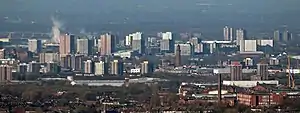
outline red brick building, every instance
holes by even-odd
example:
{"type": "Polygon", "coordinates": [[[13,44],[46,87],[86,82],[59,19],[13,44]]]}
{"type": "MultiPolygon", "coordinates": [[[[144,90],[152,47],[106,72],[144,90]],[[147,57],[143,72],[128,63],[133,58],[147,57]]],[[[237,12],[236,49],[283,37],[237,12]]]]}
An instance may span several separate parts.
{"type": "Polygon", "coordinates": [[[237,100],[239,104],[241,104],[253,107],[260,107],[267,106],[278,105],[282,102],[283,98],[284,97],[280,94],[270,93],[238,93],[237,96],[237,100]]]}

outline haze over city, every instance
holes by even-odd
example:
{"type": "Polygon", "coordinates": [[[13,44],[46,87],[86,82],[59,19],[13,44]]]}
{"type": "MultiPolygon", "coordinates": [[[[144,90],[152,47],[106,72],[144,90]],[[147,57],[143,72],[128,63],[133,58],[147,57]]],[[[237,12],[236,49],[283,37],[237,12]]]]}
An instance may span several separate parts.
{"type": "Polygon", "coordinates": [[[300,0],[1,0],[0,5],[0,113],[41,113],[45,112],[64,113],[187,113],[292,113],[300,112],[300,22],[299,9],[300,0]]]}
{"type": "Polygon", "coordinates": [[[124,1],[120,0],[38,0],[7,0],[5,1],[1,1],[0,8],[0,31],[21,31],[50,32],[52,24],[51,18],[54,17],[64,23],[66,29],[70,32],[78,33],[83,31],[86,32],[99,32],[104,31],[123,32],[128,33],[136,31],[153,32],[163,31],[194,32],[201,32],[204,36],[218,39],[222,36],[222,32],[221,28],[227,25],[234,27],[241,27],[247,29],[250,36],[265,36],[265,33],[272,34],[273,29],[283,29],[286,27],[297,34],[299,30],[298,26],[300,26],[298,22],[299,18],[298,13],[300,9],[298,6],[300,2],[299,0],[290,0],[286,1],[282,0],[228,0],[221,1],[217,0],[152,0],[145,1],[139,0],[128,0],[124,1]]]}

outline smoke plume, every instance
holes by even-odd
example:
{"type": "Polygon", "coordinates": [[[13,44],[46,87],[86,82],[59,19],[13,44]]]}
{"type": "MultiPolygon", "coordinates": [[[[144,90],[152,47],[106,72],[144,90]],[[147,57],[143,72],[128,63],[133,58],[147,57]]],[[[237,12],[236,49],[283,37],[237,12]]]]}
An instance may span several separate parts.
{"type": "Polygon", "coordinates": [[[59,43],[60,41],[61,30],[63,25],[60,21],[53,17],[51,19],[53,24],[52,29],[52,37],[51,41],[55,43],[59,43]]]}

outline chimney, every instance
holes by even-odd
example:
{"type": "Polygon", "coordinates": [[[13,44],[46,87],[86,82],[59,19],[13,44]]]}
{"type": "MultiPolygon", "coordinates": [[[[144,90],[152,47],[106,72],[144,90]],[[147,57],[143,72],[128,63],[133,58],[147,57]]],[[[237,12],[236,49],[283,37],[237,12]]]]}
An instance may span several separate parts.
{"type": "Polygon", "coordinates": [[[221,103],[222,97],[221,88],[222,90],[222,81],[221,74],[217,74],[218,78],[218,102],[221,103]]]}

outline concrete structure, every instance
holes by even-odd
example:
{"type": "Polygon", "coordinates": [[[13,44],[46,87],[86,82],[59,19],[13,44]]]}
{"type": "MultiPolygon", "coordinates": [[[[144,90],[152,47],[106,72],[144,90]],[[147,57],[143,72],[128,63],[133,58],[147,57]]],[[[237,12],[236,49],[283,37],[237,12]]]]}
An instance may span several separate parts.
{"type": "Polygon", "coordinates": [[[198,43],[200,44],[193,45],[194,49],[194,53],[203,53],[204,52],[204,48],[203,43],[198,43]]]}
{"type": "Polygon", "coordinates": [[[233,41],[233,28],[229,28],[228,26],[225,26],[223,30],[223,32],[224,40],[228,40],[233,41]]]}
{"type": "Polygon", "coordinates": [[[160,42],[160,51],[163,52],[167,52],[172,53],[174,51],[174,47],[173,44],[174,46],[174,41],[172,32],[164,32],[166,33],[162,33],[162,40],[160,42]]]}
{"type": "Polygon", "coordinates": [[[60,59],[60,66],[64,68],[71,68],[72,66],[72,56],[74,55],[63,55],[65,56],[61,56],[60,59]]]}
{"type": "Polygon", "coordinates": [[[0,59],[5,59],[6,51],[5,49],[0,49],[0,59]]]}
{"type": "Polygon", "coordinates": [[[130,57],[137,55],[134,53],[137,53],[131,50],[127,51],[129,50],[124,50],[126,51],[120,51],[113,53],[113,56],[118,56],[122,58],[132,58],[130,57]]]}
{"type": "Polygon", "coordinates": [[[42,47],[42,43],[41,40],[33,39],[28,39],[28,51],[35,53],[37,53],[41,52],[42,47]]]}
{"type": "Polygon", "coordinates": [[[68,34],[64,34],[60,36],[59,52],[61,56],[63,56],[69,54],[74,54],[76,52],[75,43],[75,36],[73,35],[68,34]]]}
{"type": "Polygon", "coordinates": [[[245,66],[253,66],[253,59],[251,58],[246,58],[242,61],[245,63],[245,66]]]}
{"type": "Polygon", "coordinates": [[[132,46],[132,40],[134,36],[132,35],[134,34],[129,34],[129,35],[125,37],[125,46],[132,46]]]}
{"type": "Polygon", "coordinates": [[[100,38],[101,42],[100,40],[100,51],[97,52],[100,52],[100,55],[108,55],[110,56],[115,50],[115,36],[111,34],[106,33],[106,34],[101,35],[100,38]]]}
{"type": "Polygon", "coordinates": [[[276,41],[281,41],[282,39],[282,35],[279,30],[275,30],[277,31],[274,31],[274,35],[273,39],[276,41]]]}
{"type": "Polygon", "coordinates": [[[101,75],[105,75],[108,74],[108,64],[107,63],[103,61],[98,61],[100,62],[95,62],[95,75],[97,76],[101,75]]]}
{"type": "Polygon", "coordinates": [[[211,54],[215,52],[216,52],[216,51],[218,48],[217,43],[212,43],[210,44],[209,45],[209,51],[211,54]]]}
{"type": "Polygon", "coordinates": [[[111,74],[116,75],[122,76],[123,74],[123,62],[119,60],[114,60],[112,61],[111,62],[111,66],[110,71],[111,69],[111,74]]]}
{"type": "MultiPolygon", "coordinates": [[[[255,40],[244,40],[244,50],[240,50],[240,51],[247,52],[256,52],[257,50],[257,41],[255,40]]],[[[241,44],[240,46],[242,46],[241,44]]]]}
{"type": "Polygon", "coordinates": [[[277,80],[270,80],[266,81],[223,81],[223,85],[232,86],[243,87],[248,88],[256,86],[259,84],[275,85],[279,85],[279,81],[277,80]]]}
{"type": "Polygon", "coordinates": [[[28,64],[24,63],[20,63],[22,64],[19,64],[17,68],[17,72],[22,73],[20,74],[24,74],[27,73],[28,69],[27,71],[28,67],[28,64]]]}
{"type": "Polygon", "coordinates": [[[130,73],[134,74],[138,74],[142,72],[140,71],[143,69],[139,68],[134,68],[136,69],[130,69],[130,73]]]}
{"type": "Polygon", "coordinates": [[[129,35],[133,36],[132,37],[132,50],[134,51],[138,51],[139,54],[143,54],[145,51],[145,43],[143,35],[143,33],[139,32],[137,32],[129,35]]]}
{"type": "Polygon", "coordinates": [[[141,74],[146,74],[154,72],[153,71],[153,64],[148,61],[144,61],[141,63],[141,67],[140,71],[141,69],[141,74]]]}
{"type": "Polygon", "coordinates": [[[28,72],[35,73],[40,73],[41,65],[41,64],[34,61],[33,61],[29,63],[28,67],[27,71],[28,69],[28,72]]]}
{"type": "Polygon", "coordinates": [[[261,76],[261,79],[264,80],[268,80],[269,73],[268,72],[268,64],[264,63],[260,63],[258,64],[257,65],[257,75],[261,76]]]}
{"type": "Polygon", "coordinates": [[[257,45],[262,46],[267,46],[274,47],[274,40],[257,40],[257,45]]]}
{"type": "Polygon", "coordinates": [[[193,51],[192,46],[189,42],[188,44],[175,44],[174,48],[177,48],[173,51],[177,51],[176,50],[179,45],[181,52],[180,50],[180,55],[187,56],[193,55],[193,51]]]}
{"type": "Polygon", "coordinates": [[[0,65],[0,82],[6,82],[12,80],[12,66],[6,65],[0,65]]]}
{"type": "Polygon", "coordinates": [[[282,35],[283,41],[285,41],[286,42],[292,40],[292,33],[290,33],[290,32],[286,30],[286,31],[283,32],[283,37],[282,35]]]}
{"type": "Polygon", "coordinates": [[[214,43],[219,44],[232,44],[232,42],[230,41],[222,41],[215,40],[211,41],[201,41],[201,43],[210,44],[214,43]]]}
{"type": "Polygon", "coordinates": [[[91,60],[87,60],[85,61],[84,62],[84,73],[89,74],[94,74],[95,73],[95,69],[94,66],[95,66],[93,61],[91,60]]]}
{"type": "Polygon", "coordinates": [[[101,36],[98,40],[97,38],[97,46],[96,44],[97,47],[97,51],[98,53],[101,52],[101,36]]]}
{"type": "MultiPolygon", "coordinates": [[[[216,74],[230,74],[230,67],[228,68],[223,68],[213,69],[213,73],[216,74]]],[[[257,69],[242,69],[242,73],[245,74],[255,74],[256,70],[257,69]]]]}
{"type": "MultiPolygon", "coordinates": [[[[243,44],[243,40],[247,39],[246,38],[246,31],[242,29],[237,29],[236,32],[236,45],[240,45],[241,47],[241,41],[243,44]]],[[[243,45],[242,44],[242,46],[243,46],[243,45]]]]}
{"type": "Polygon", "coordinates": [[[82,65],[83,61],[83,59],[84,55],[78,54],[74,54],[76,55],[72,55],[71,58],[71,68],[76,71],[82,71],[83,69],[82,65]]]}
{"type": "Polygon", "coordinates": [[[230,65],[230,76],[232,81],[241,80],[242,80],[242,65],[238,62],[232,62],[230,65]]]}
{"type": "Polygon", "coordinates": [[[202,42],[201,41],[198,37],[194,37],[189,40],[189,41],[193,46],[198,44],[202,42]]]}
{"type": "Polygon", "coordinates": [[[61,69],[58,63],[52,62],[48,62],[47,65],[46,69],[47,73],[51,73],[58,74],[61,70],[61,69]]]}
{"type": "Polygon", "coordinates": [[[175,66],[179,67],[180,65],[181,67],[181,52],[180,45],[177,45],[175,55],[175,66]]]}
{"type": "Polygon", "coordinates": [[[77,52],[75,53],[79,54],[83,54],[87,55],[89,52],[89,40],[87,39],[77,39],[77,52]]]}
{"type": "Polygon", "coordinates": [[[39,56],[39,62],[41,63],[56,62],[60,62],[60,55],[57,53],[50,52],[46,52],[44,53],[40,53],[39,56]]]}

